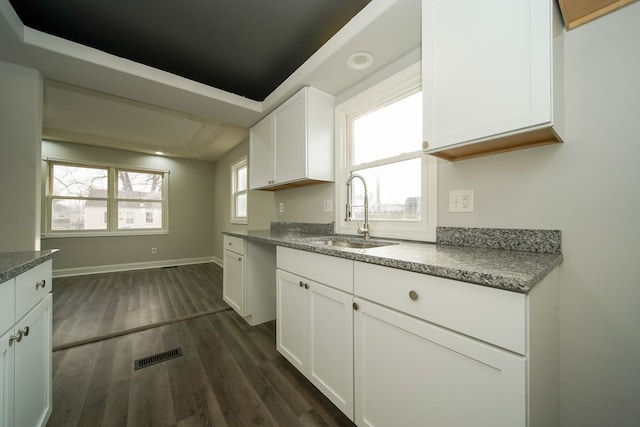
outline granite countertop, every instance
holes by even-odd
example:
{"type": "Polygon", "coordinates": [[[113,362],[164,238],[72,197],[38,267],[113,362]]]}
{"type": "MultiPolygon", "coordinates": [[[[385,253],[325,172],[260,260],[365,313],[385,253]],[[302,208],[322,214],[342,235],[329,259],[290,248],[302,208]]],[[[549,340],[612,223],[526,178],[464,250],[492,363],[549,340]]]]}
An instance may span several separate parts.
{"type": "Polygon", "coordinates": [[[241,231],[230,231],[225,234],[253,241],[266,243],[395,268],[523,293],[527,293],[549,273],[563,261],[559,248],[559,231],[548,239],[547,235],[530,230],[507,230],[503,233],[496,233],[493,228],[491,233],[474,231],[470,234],[469,229],[439,229],[438,233],[447,236],[446,242],[466,244],[470,241],[479,242],[490,247],[477,247],[451,244],[425,243],[372,238],[372,242],[391,242],[391,245],[362,249],[336,247],[311,243],[313,241],[334,238],[359,241],[363,239],[353,236],[338,236],[325,233],[293,231],[273,228],[269,230],[241,231]],[[511,250],[503,247],[514,241],[514,246],[520,248],[524,247],[531,250],[511,250]],[[534,244],[522,246],[522,234],[534,244]],[[557,234],[558,243],[549,249],[549,241],[555,239],[557,234]],[[514,234],[518,234],[517,239],[513,238],[514,234]]]}
{"type": "Polygon", "coordinates": [[[30,251],[0,253],[0,283],[7,281],[34,267],[51,259],[58,253],[59,249],[52,249],[54,250],[30,251]]]}

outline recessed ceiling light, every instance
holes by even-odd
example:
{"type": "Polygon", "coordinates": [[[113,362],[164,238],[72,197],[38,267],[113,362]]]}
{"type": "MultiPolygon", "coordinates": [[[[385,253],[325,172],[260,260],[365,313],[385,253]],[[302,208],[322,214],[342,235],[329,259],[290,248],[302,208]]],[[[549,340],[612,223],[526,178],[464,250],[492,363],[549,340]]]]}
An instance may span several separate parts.
{"type": "Polygon", "coordinates": [[[156,151],[155,154],[158,155],[162,155],[160,156],[164,155],[164,152],[160,151],[156,151]]]}
{"type": "Polygon", "coordinates": [[[347,60],[347,66],[351,69],[357,71],[365,70],[369,68],[373,65],[374,59],[370,53],[366,52],[356,52],[350,56],[347,60]]]}

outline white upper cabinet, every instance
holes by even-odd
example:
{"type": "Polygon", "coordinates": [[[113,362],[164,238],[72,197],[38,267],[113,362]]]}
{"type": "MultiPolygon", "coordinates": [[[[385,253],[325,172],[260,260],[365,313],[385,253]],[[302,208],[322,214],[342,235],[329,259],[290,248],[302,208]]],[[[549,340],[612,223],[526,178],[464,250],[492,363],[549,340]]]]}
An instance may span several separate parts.
{"type": "Polygon", "coordinates": [[[457,160],[562,141],[563,37],[560,16],[554,1],[549,0],[422,0],[422,42],[424,138],[427,153],[449,160],[457,160]]]}
{"type": "Polygon", "coordinates": [[[249,160],[250,172],[249,176],[251,189],[266,187],[272,184],[274,179],[274,164],[273,160],[274,146],[274,120],[273,116],[269,116],[250,129],[250,151],[249,160]]]}
{"type": "Polygon", "coordinates": [[[334,97],[311,87],[305,87],[253,127],[250,131],[249,165],[250,173],[250,188],[274,190],[323,182],[334,181],[334,97]]]}

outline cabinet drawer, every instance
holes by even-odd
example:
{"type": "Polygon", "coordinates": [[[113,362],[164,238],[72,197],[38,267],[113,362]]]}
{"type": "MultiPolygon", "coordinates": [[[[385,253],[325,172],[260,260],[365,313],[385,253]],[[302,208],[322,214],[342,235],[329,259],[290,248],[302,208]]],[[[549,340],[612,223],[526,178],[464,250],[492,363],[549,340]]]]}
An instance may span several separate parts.
{"type": "Polygon", "coordinates": [[[224,249],[226,249],[239,254],[245,254],[245,240],[241,238],[232,236],[224,235],[224,249]]]}
{"type": "Polygon", "coordinates": [[[526,353],[526,295],[442,278],[359,262],[354,263],[354,294],[358,296],[416,317],[495,345],[522,354],[526,353]]]}
{"type": "Polygon", "coordinates": [[[16,320],[20,319],[24,315],[40,301],[45,298],[52,289],[52,262],[49,260],[27,271],[16,277],[15,287],[16,303],[16,320]]]}
{"type": "Polygon", "coordinates": [[[336,257],[283,247],[277,247],[277,268],[293,273],[333,287],[349,293],[353,293],[353,261],[336,257]]]}
{"type": "Polygon", "coordinates": [[[11,279],[0,284],[0,335],[1,335],[10,328],[11,328],[15,321],[15,288],[14,286],[15,280],[11,279]]]}

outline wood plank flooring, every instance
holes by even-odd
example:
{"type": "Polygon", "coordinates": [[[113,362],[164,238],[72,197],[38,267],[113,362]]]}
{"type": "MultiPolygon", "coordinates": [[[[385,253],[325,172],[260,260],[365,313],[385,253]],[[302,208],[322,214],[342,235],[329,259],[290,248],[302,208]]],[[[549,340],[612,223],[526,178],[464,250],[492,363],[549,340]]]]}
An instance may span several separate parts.
{"type": "MultiPolygon", "coordinates": [[[[348,419],[275,350],[275,321],[252,328],[231,309],[220,312],[171,323],[54,352],[53,357],[53,410],[48,426],[256,426],[354,426],[348,419]],[[177,347],[182,347],[183,356],[134,371],[134,360],[177,347]]],[[[133,280],[138,274],[113,273],[90,279],[97,290],[57,292],[65,287],[58,283],[68,279],[54,279],[54,330],[60,328],[65,319],[63,313],[72,313],[75,306],[86,304],[82,311],[90,320],[92,330],[100,333],[114,329],[114,325],[141,325],[142,320],[167,321],[169,312],[178,319],[193,312],[194,308],[205,310],[221,306],[221,269],[214,265],[202,265],[203,270],[180,267],[145,274],[164,273],[165,292],[174,294],[163,309],[160,297],[154,300],[161,308],[155,308],[144,298],[160,290],[147,285],[150,279],[133,280]],[[184,286],[180,293],[169,289],[171,281],[184,274],[199,275],[207,284],[202,300],[209,298],[211,302],[198,306],[196,296],[203,288],[184,286]],[[111,295],[120,305],[120,298],[130,298],[127,304],[127,321],[112,319],[122,315],[124,310],[112,307],[114,301],[98,304],[103,310],[98,316],[87,308],[96,302],[83,302],[81,296],[94,299],[101,295],[111,295]],[[108,285],[116,287],[141,287],[139,291],[108,290],[108,285]],[[74,296],[65,301],[65,295],[74,296]]],[[[72,325],[82,324],[82,317],[74,314],[75,321],[66,323],[72,325]]]]}
{"type": "Polygon", "coordinates": [[[222,268],[215,263],[208,263],[175,267],[110,273],[62,278],[56,278],[53,283],[53,348],[57,349],[92,340],[119,334],[125,331],[157,325],[198,314],[214,312],[229,308],[222,300],[222,268]]]}

